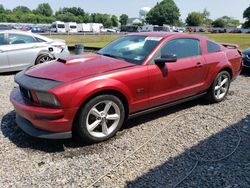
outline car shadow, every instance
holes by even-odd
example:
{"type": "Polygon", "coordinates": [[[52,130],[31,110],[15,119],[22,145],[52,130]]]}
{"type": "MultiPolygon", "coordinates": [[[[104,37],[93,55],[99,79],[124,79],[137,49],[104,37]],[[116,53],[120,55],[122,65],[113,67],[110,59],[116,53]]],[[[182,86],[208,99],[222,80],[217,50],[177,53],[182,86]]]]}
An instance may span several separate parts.
{"type": "MultiPolygon", "coordinates": [[[[81,142],[75,139],[57,140],[50,140],[35,138],[30,136],[25,133],[16,125],[15,118],[16,114],[14,110],[4,115],[1,121],[1,130],[4,136],[7,138],[18,147],[22,148],[26,148],[36,150],[38,150],[49,153],[58,152],[64,152],[65,148],[78,148],[89,147],[89,145],[81,142]]],[[[161,117],[169,115],[185,109],[190,108],[197,105],[205,105],[209,104],[205,100],[201,99],[197,99],[192,101],[188,102],[159,111],[135,118],[127,121],[120,132],[119,132],[117,136],[105,142],[104,144],[109,144],[109,142],[115,142],[115,138],[116,139],[120,138],[123,134],[125,129],[129,129],[135,126],[139,126],[144,123],[154,120],[161,117]]],[[[99,145],[103,144],[102,142],[99,145]]]]}
{"type": "Polygon", "coordinates": [[[12,72],[8,72],[0,73],[0,76],[9,76],[17,74],[17,73],[21,71],[14,71],[12,72]]]}
{"type": "Polygon", "coordinates": [[[250,77],[250,68],[244,67],[241,72],[241,75],[246,77],[250,77]]]}
{"type": "MultiPolygon", "coordinates": [[[[149,170],[142,175],[131,181],[127,181],[125,187],[131,188],[132,187],[141,187],[145,188],[150,187],[202,187],[206,188],[213,187],[228,187],[232,188],[237,187],[250,187],[250,114],[237,123],[232,125],[213,135],[201,141],[189,148],[188,148],[182,153],[172,158],[149,170]]],[[[157,149],[161,150],[159,145],[157,149]]],[[[141,168],[136,166],[133,168],[141,168]]]]}

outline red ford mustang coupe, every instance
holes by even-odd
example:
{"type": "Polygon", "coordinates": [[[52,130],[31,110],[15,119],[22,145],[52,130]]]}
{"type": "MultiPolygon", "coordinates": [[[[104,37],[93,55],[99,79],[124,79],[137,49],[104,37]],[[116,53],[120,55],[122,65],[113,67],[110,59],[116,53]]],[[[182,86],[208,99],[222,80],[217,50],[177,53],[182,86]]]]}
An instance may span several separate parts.
{"type": "Polygon", "coordinates": [[[235,79],[240,72],[242,67],[241,53],[236,46],[228,44],[219,44],[201,36],[188,34],[166,33],[156,32],[158,33],[145,33],[133,34],[119,38],[102,49],[95,55],[74,56],[45,63],[30,68],[17,74],[14,79],[20,87],[13,90],[10,98],[16,112],[16,122],[21,129],[32,136],[51,139],[71,138],[74,134],[86,142],[93,143],[103,141],[113,137],[122,126],[126,118],[133,117],[160,109],[199,97],[204,96],[212,102],[221,102],[227,95],[231,81],[235,79]]]}

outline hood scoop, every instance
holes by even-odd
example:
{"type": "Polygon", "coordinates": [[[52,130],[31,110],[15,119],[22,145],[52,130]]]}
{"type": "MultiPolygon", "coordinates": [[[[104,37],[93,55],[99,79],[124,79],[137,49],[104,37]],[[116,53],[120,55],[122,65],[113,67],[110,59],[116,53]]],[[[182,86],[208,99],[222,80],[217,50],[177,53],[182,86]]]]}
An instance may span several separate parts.
{"type": "Polygon", "coordinates": [[[66,60],[67,59],[58,58],[57,61],[58,62],[65,64],[81,63],[82,63],[96,59],[96,57],[94,56],[84,56],[86,57],[82,57],[74,59],[70,59],[66,60]]]}

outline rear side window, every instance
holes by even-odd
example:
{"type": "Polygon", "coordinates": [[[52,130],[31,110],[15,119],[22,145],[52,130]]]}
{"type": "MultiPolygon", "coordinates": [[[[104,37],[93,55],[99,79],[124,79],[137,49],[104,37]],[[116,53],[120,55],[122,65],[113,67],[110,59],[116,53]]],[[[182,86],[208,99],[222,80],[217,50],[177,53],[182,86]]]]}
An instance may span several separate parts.
{"type": "Polygon", "coordinates": [[[0,45],[4,45],[5,43],[4,38],[4,34],[0,34],[0,45]]]}
{"type": "Polygon", "coordinates": [[[207,49],[209,53],[219,52],[221,49],[221,47],[217,44],[213,42],[209,41],[207,41],[207,49]]]}
{"type": "Polygon", "coordinates": [[[46,42],[46,41],[40,38],[36,37],[35,36],[36,42],[46,42]]]}
{"type": "Polygon", "coordinates": [[[201,55],[200,42],[199,40],[190,38],[178,38],[180,39],[175,39],[168,42],[162,47],[161,51],[161,55],[165,54],[174,54],[178,57],[176,58],[179,59],[190,57],[197,56],[201,55]]]}
{"type": "Polygon", "coordinates": [[[31,36],[19,34],[9,34],[9,44],[21,44],[34,43],[35,41],[35,39],[31,36]]]}

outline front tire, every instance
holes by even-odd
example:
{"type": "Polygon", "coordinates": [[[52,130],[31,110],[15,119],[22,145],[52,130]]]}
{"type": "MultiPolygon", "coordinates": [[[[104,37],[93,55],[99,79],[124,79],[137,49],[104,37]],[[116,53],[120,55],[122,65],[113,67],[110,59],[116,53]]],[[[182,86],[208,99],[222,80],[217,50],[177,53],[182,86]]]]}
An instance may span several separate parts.
{"type": "Polygon", "coordinates": [[[49,61],[53,60],[53,58],[48,54],[42,54],[38,56],[35,62],[35,66],[36,65],[49,61]]]}
{"type": "Polygon", "coordinates": [[[74,134],[79,138],[86,143],[96,143],[104,141],[114,136],[121,127],[124,121],[125,117],[125,110],[123,104],[119,98],[115,96],[111,95],[101,95],[94,98],[81,108],[80,112],[77,117],[75,127],[74,134]]]}
{"type": "Polygon", "coordinates": [[[230,86],[231,78],[230,74],[226,71],[223,71],[218,74],[213,82],[213,83],[209,90],[208,95],[207,97],[209,101],[213,103],[217,103],[223,101],[226,97],[228,93],[230,86]]]}

